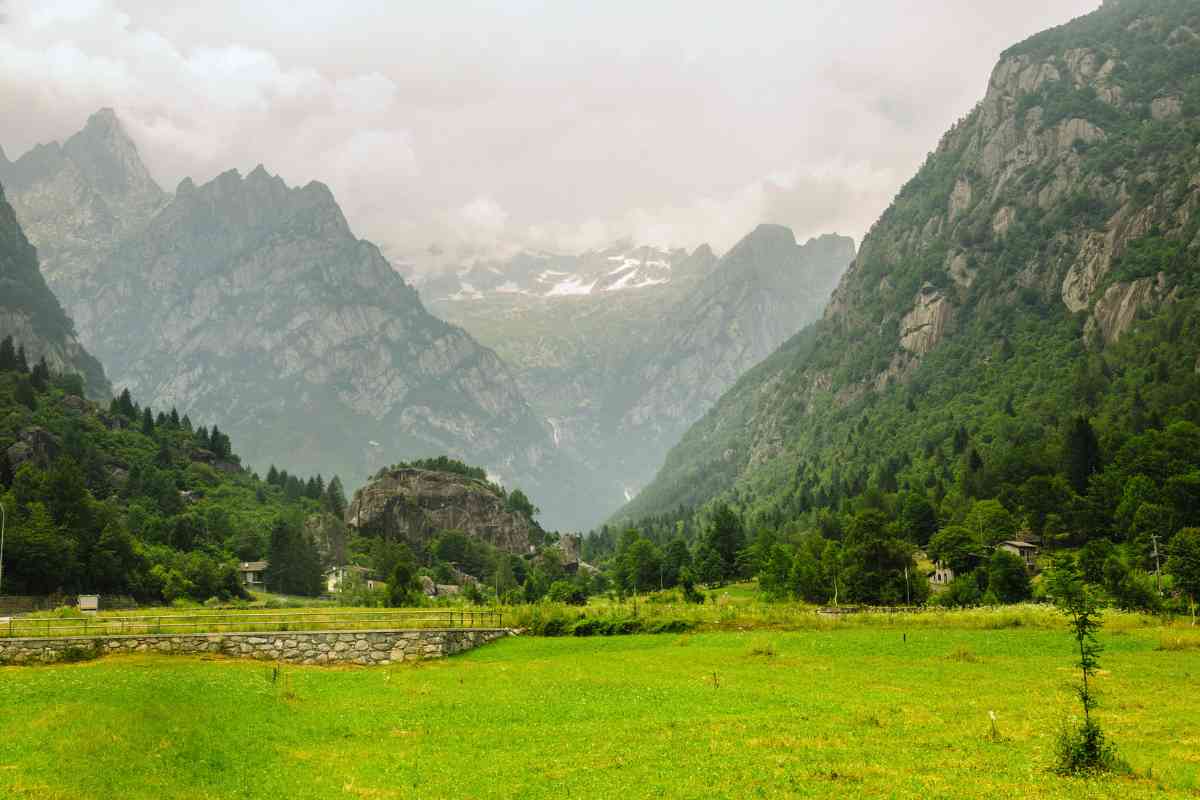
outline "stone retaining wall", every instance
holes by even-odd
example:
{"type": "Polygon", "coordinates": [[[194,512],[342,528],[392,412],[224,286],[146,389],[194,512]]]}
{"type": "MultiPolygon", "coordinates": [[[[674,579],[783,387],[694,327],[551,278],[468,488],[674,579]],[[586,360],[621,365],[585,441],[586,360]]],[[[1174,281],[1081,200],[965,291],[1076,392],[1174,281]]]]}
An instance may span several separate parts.
{"type": "Polygon", "coordinates": [[[0,639],[0,664],[49,663],[65,660],[79,660],[109,653],[153,652],[171,654],[218,654],[231,657],[309,664],[381,664],[440,658],[477,647],[508,635],[509,631],[502,629],[420,629],[414,630],[367,631],[264,632],[136,635],[95,637],[31,638],[0,639]]]}

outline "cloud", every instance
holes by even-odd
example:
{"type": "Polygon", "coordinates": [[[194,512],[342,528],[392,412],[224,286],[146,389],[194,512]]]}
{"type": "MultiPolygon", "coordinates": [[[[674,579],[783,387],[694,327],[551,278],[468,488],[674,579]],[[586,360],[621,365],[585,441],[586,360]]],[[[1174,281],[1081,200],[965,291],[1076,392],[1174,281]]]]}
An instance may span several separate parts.
{"type": "Polygon", "coordinates": [[[1094,8],[1099,0],[1010,0],[1002,4],[893,0],[780,4],[769,0],[670,2],[610,1],[600,13],[590,4],[481,0],[467,14],[459,4],[402,4],[368,0],[345,6],[314,0],[211,0],[199,5],[149,0],[0,0],[0,107],[22,111],[7,115],[0,142],[12,157],[38,142],[69,137],[97,107],[116,107],[156,177],[169,189],[185,175],[202,182],[232,167],[247,170],[260,162],[295,185],[318,179],[331,185],[357,233],[378,243],[398,262],[436,249],[448,259],[528,247],[567,251],[605,245],[619,238],[687,248],[705,242],[724,250],[761,221],[789,224],[801,238],[832,230],[861,237],[948,126],[979,100],[998,52],[1027,35],[1094,8]]]}

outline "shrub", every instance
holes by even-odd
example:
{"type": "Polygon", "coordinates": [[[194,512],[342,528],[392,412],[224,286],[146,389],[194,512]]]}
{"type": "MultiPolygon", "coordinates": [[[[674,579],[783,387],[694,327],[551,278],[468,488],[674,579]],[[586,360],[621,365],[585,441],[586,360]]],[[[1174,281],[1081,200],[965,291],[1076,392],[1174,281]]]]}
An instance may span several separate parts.
{"type": "Polygon", "coordinates": [[[1103,772],[1127,772],[1130,768],[1119,756],[1114,746],[1108,742],[1099,726],[1092,719],[1087,719],[1079,726],[1064,724],[1058,735],[1056,742],[1056,771],[1065,775],[1085,775],[1103,772]]]}

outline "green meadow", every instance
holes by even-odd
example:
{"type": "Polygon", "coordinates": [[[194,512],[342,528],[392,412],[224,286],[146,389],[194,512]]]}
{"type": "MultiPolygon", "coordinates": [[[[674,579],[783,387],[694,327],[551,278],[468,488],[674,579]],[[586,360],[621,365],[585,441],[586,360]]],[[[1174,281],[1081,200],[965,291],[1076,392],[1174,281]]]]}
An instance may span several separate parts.
{"type": "Polygon", "coordinates": [[[757,798],[761,797],[1008,798],[1196,797],[1200,789],[1200,637],[1188,628],[1118,630],[1103,636],[1100,720],[1133,769],[1132,775],[1084,780],[1058,777],[1050,769],[1056,730],[1075,710],[1071,642],[1063,629],[938,629],[897,625],[788,632],[754,631],[588,638],[516,637],[446,661],[378,668],[304,668],[242,661],[169,656],[115,657],[71,665],[0,668],[0,796],[15,798],[757,798]]]}

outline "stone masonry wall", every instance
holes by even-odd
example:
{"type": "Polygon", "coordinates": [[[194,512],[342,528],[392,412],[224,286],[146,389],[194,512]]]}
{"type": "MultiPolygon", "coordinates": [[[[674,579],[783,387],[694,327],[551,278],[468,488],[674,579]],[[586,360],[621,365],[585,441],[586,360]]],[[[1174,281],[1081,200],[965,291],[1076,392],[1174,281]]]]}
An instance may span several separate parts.
{"type": "Polygon", "coordinates": [[[503,629],[422,629],[416,630],[367,631],[266,632],[132,635],[127,636],[0,639],[0,664],[47,663],[113,653],[219,654],[224,656],[305,664],[383,664],[439,658],[474,648],[506,636],[510,632],[503,629]]]}

